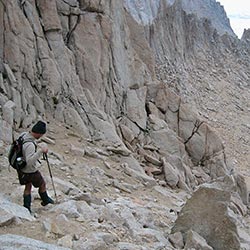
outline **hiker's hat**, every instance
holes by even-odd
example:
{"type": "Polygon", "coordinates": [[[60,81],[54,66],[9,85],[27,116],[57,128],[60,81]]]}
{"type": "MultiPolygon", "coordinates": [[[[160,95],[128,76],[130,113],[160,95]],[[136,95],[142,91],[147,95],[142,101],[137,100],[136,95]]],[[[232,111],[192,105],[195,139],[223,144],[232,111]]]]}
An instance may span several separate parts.
{"type": "Polygon", "coordinates": [[[46,132],[46,123],[43,122],[43,121],[39,121],[33,126],[31,131],[38,134],[45,134],[46,132]]]}

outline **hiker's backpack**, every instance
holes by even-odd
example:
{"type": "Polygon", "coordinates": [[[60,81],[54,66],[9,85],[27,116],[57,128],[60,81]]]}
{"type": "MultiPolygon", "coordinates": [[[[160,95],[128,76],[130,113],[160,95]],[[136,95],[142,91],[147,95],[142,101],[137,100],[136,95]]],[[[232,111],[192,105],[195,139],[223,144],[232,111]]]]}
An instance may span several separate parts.
{"type": "Polygon", "coordinates": [[[23,156],[22,149],[23,144],[24,142],[23,135],[21,135],[18,139],[14,140],[10,147],[9,154],[8,152],[8,157],[9,163],[14,169],[19,170],[23,169],[26,165],[26,162],[23,156]]]}

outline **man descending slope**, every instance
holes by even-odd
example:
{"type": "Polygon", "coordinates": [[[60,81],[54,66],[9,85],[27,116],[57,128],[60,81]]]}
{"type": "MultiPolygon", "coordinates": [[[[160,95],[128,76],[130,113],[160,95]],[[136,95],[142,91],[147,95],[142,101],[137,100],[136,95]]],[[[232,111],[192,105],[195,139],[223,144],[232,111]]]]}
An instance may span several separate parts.
{"type": "Polygon", "coordinates": [[[36,140],[42,137],[46,132],[46,124],[42,121],[38,121],[32,128],[30,132],[26,132],[21,134],[23,137],[23,144],[22,148],[24,160],[26,161],[26,166],[20,170],[17,171],[20,184],[25,186],[23,197],[23,204],[31,213],[31,195],[32,185],[37,188],[40,196],[42,200],[41,205],[45,206],[50,203],[55,203],[48,195],[46,189],[46,185],[45,181],[43,177],[38,169],[37,162],[39,158],[41,158],[42,154],[47,154],[48,150],[47,146],[45,145],[42,146],[41,149],[37,149],[36,140]]]}

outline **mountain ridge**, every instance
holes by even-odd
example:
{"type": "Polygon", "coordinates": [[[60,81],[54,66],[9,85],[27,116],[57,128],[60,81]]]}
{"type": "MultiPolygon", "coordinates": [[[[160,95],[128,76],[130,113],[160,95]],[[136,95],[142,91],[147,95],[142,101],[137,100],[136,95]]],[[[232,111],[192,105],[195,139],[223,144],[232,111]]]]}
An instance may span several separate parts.
{"type": "Polygon", "coordinates": [[[213,26],[217,30],[220,35],[222,35],[226,33],[232,36],[236,36],[231,28],[229,19],[227,16],[223,6],[218,1],[214,0],[210,0],[202,1],[194,0],[190,1],[186,0],[185,1],[181,0],[166,0],[150,1],[152,0],[144,1],[134,1],[128,0],[124,1],[125,7],[131,14],[136,21],[144,26],[152,24],[154,20],[157,16],[159,12],[159,7],[166,5],[168,8],[174,4],[180,4],[181,8],[188,14],[192,14],[196,15],[200,19],[209,19],[213,26]]]}

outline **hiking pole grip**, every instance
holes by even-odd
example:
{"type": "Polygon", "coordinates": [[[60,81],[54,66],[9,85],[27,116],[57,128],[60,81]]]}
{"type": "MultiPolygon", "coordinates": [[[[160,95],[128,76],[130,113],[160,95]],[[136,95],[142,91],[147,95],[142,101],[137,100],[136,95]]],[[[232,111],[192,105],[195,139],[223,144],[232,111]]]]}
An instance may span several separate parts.
{"type": "Polygon", "coordinates": [[[51,179],[52,185],[54,192],[56,200],[56,203],[58,203],[58,201],[55,187],[53,179],[51,170],[49,162],[47,153],[43,153],[43,156],[47,163],[51,179]]]}

